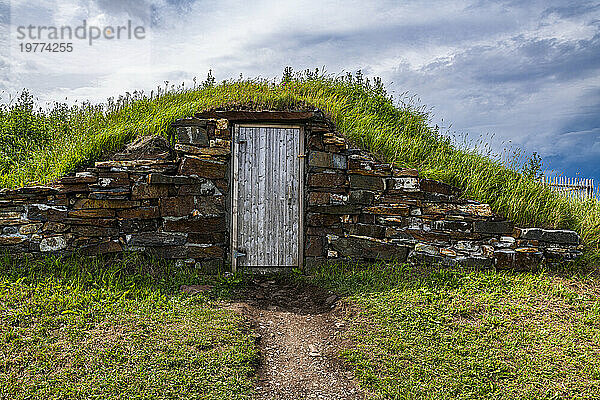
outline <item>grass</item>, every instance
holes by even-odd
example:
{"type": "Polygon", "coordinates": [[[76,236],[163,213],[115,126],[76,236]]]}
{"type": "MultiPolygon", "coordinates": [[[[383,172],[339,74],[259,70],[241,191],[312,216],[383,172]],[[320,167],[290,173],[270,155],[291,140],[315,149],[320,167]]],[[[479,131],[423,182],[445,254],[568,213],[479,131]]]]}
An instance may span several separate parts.
{"type": "MultiPolygon", "coordinates": [[[[5,260],[0,266],[0,398],[5,399],[184,399],[248,399],[252,389],[252,376],[257,356],[253,340],[240,317],[233,313],[219,308],[206,296],[187,296],[178,291],[179,284],[201,283],[204,278],[165,263],[153,275],[134,265],[157,265],[140,259],[113,261],[72,258],[19,263],[5,260]]],[[[226,294],[227,285],[217,283],[217,287],[226,294]]]]}
{"type": "Polygon", "coordinates": [[[257,79],[228,81],[216,84],[211,76],[203,83],[192,88],[166,86],[149,95],[139,92],[113,99],[102,105],[85,104],[70,107],[58,104],[47,110],[37,109],[30,95],[26,94],[0,109],[0,187],[15,187],[36,183],[47,183],[120,147],[137,136],[150,134],[169,135],[170,125],[175,119],[192,115],[197,111],[214,108],[288,109],[317,108],[324,110],[344,135],[358,145],[375,153],[382,159],[404,167],[418,168],[423,176],[438,179],[461,188],[465,197],[489,203],[493,210],[520,224],[574,229],[580,233],[587,249],[585,262],[592,266],[600,265],[600,204],[597,200],[570,201],[543,186],[534,179],[540,167],[518,151],[502,161],[502,156],[493,154],[485,142],[459,146],[430,123],[430,116],[407,98],[394,99],[387,94],[380,80],[366,81],[362,74],[334,77],[314,72],[293,75],[287,68],[282,81],[270,81],[257,79]]]}
{"type": "MultiPolygon", "coordinates": [[[[32,261],[0,260],[0,399],[42,399],[250,399],[257,356],[253,337],[241,317],[220,307],[213,298],[226,298],[241,279],[202,276],[194,270],[181,269],[170,263],[127,254],[123,260],[69,258],[32,261]],[[181,284],[208,284],[215,285],[210,295],[187,296],[178,290],[181,284]]],[[[415,267],[392,263],[361,266],[351,265],[324,266],[309,280],[344,295],[343,301],[353,313],[348,316],[348,344],[342,354],[361,384],[377,399],[563,399],[597,399],[600,395],[600,278],[563,273],[523,273],[463,270],[432,267],[415,267]]]]}
{"type": "Polygon", "coordinates": [[[395,264],[359,267],[346,265],[322,269],[315,277],[316,283],[345,294],[347,303],[359,312],[353,319],[348,335],[352,343],[343,353],[361,384],[375,394],[375,399],[595,399],[600,398],[600,280],[578,276],[559,276],[542,272],[534,273],[490,272],[411,267],[395,264]]]}

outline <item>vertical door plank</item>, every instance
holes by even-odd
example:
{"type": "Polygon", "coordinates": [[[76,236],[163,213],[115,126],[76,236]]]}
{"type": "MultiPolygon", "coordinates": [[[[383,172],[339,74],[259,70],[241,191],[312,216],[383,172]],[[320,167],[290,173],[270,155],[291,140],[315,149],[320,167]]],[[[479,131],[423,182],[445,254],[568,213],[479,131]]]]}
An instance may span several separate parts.
{"type": "MultiPolygon", "coordinates": [[[[237,249],[238,231],[237,221],[238,217],[238,209],[239,171],[238,165],[239,161],[238,154],[238,148],[239,144],[234,139],[233,144],[232,173],[233,173],[231,189],[232,187],[232,216],[231,249],[230,255],[231,259],[232,272],[237,273],[237,258],[234,250],[237,249]]],[[[239,138],[239,127],[236,126],[234,131],[235,139],[239,138]]]]}
{"type": "MultiPolygon", "coordinates": [[[[250,186],[249,182],[251,178],[251,170],[247,169],[248,161],[248,148],[251,144],[249,139],[251,132],[249,132],[247,128],[242,127],[240,130],[240,136],[239,140],[242,140],[238,147],[239,151],[238,158],[240,161],[238,164],[240,179],[238,183],[240,187],[239,197],[242,208],[239,210],[240,216],[238,224],[238,248],[246,252],[248,248],[248,243],[246,235],[246,229],[251,223],[249,210],[250,204],[250,197],[248,190],[250,186]]],[[[247,265],[247,257],[240,257],[238,263],[241,265],[247,265]]]]}
{"type": "Polygon", "coordinates": [[[290,175],[293,180],[294,189],[293,194],[293,206],[291,212],[291,218],[295,226],[294,233],[290,239],[291,250],[290,253],[292,265],[298,265],[298,248],[297,246],[298,242],[299,228],[298,224],[299,220],[299,186],[299,164],[300,158],[298,158],[299,152],[299,129],[291,129],[292,145],[294,150],[291,159],[291,166],[290,175]]]}
{"type": "Polygon", "coordinates": [[[303,169],[302,164],[304,161],[303,136],[303,129],[296,129],[296,138],[295,143],[296,147],[295,168],[295,174],[297,185],[297,195],[296,210],[295,214],[297,223],[297,235],[294,239],[295,253],[296,258],[295,263],[301,269],[303,265],[303,249],[299,245],[302,241],[302,235],[304,234],[303,227],[303,198],[304,194],[303,169]]]}
{"type": "Polygon", "coordinates": [[[281,176],[279,171],[281,147],[281,135],[277,130],[273,129],[273,149],[272,149],[274,164],[272,191],[274,205],[278,207],[273,214],[272,221],[273,231],[271,232],[273,239],[272,245],[273,247],[273,266],[281,265],[280,256],[281,252],[280,245],[280,235],[281,229],[280,225],[281,221],[279,209],[282,200],[281,195],[281,176]]]}
{"type": "Polygon", "coordinates": [[[292,178],[289,172],[291,170],[290,165],[290,159],[293,154],[293,149],[290,145],[291,139],[290,130],[285,128],[286,142],[286,157],[284,169],[286,173],[285,177],[287,185],[286,196],[286,206],[283,211],[285,215],[286,226],[285,227],[285,265],[291,265],[290,244],[290,240],[293,228],[291,225],[290,211],[293,203],[290,198],[293,192],[292,178]]]}
{"type": "Polygon", "coordinates": [[[264,237],[265,259],[265,264],[270,265],[274,265],[272,258],[273,252],[272,227],[271,223],[273,214],[272,206],[271,208],[273,194],[271,189],[273,184],[273,159],[271,155],[273,150],[272,135],[272,129],[268,128],[265,128],[265,152],[266,150],[265,159],[265,192],[264,196],[265,208],[265,230],[263,233],[264,237]]]}
{"type": "Polygon", "coordinates": [[[288,203],[289,185],[287,173],[287,161],[289,156],[287,129],[282,129],[280,132],[283,138],[282,153],[282,158],[280,162],[281,168],[281,177],[283,184],[282,188],[283,206],[281,210],[282,223],[280,244],[282,251],[282,258],[281,262],[283,266],[288,264],[287,256],[288,254],[288,246],[289,228],[287,211],[288,207],[288,203]]]}
{"type": "MultiPolygon", "coordinates": [[[[247,211],[248,207],[247,199],[248,179],[248,172],[245,167],[247,162],[246,157],[246,152],[248,144],[242,141],[248,137],[247,129],[242,127],[240,130],[240,137],[235,140],[240,142],[237,147],[238,151],[237,158],[239,159],[238,166],[238,174],[239,178],[238,183],[239,188],[238,195],[240,207],[238,211],[239,215],[238,220],[238,240],[237,238],[238,248],[236,250],[240,249],[245,250],[246,248],[244,228],[249,224],[247,211]]],[[[238,265],[242,266],[246,264],[246,259],[242,257],[243,258],[238,258],[238,265]]]]}
{"type": "Polygon", "coordinates": [[[268,265],[275,265],[273,258],[273,234],[274,229],[272,225],[272,219],[276,211],[272,208],[273,202],[273,183],[274,167],[272,154],[274,149],[273,136],[273,129],[269,128],[265,128],[265,173],[266,177],[265,182],[265,229],[264,233],[265,257],[265,263],[268,265]]]}
{"type": "Polygon", "coordinates": [[[292,206],[290,210],[290,219],[295,228],[290,238],[290,261],[291,265],[297,265],[297,242],[298,228],[297,230],[298,222],[298,184],[297,180],[298,172],[298,142],[297,129],[290,129],[291,145],[293,150],[290,159],[290,176],[292,180],[293,190],[293,197],[292,206]]]}
{"type": "Polygon", "coordinates": [[[260,148],[258,152],[259,156],[259,192],[258,196],[259,210],[259,228],[257,238],[260,248],[258,252],[261,265],[268,265],[267,248],[265,248],[266,228],[266,195],[267,197],[266,188],[266,160],[267,156],[266,151],[266,128],[260,128],[260,139],[259,137],[260,148]]]}
{"type": "Polygon", "coordinates": [[[248,153],[249,163],[248,167],[251,171],[252,175],[252,179],[249,190],[251,193],[250,205],[251,203],[251,223],[247,228],[247,233],[250,245],[249,257],[248,258],[249,265],[258,265],[257,244],[256,238],[258,227],[258,183],[259,179],[258,162],[259,136],[256,129],[252,129],[252,150],[248,153]]]}
{"type": "Polygon", "coordinates": [[[286,157],[285,148],[285,136],[280,129],[277,133],[278,145],[277,153],[278,163],[278,187],[277,185],[279,210],[277,218],[277,231],[276,233],[277,237],[278,257],[277,261],[278,265],[285,265],[285,261],[284,259],[286,250],[284,246],[285,236],[285,217],[282,213],[282,211],[285,207],[286,203],[286,197],[285,172],[283,171],[282,164],[286,157]]]}

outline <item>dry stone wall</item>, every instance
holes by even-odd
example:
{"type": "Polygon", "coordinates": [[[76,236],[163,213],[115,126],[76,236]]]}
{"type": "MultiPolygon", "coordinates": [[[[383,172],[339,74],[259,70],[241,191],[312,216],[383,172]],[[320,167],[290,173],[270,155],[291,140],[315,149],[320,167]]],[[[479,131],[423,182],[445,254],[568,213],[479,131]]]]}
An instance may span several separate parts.
{"type": "Polygon", "coordinates": [[[458,189],[443,183],[419,177],[418,170],[396,168],[389,164],[379,162],[367,153],[353,147],[329,125],[322,123],[312,123],[307,127],[308,145],[306,239],[305,260],[308,268],[329,261],[353,260],[361,262],[395,259],[401,261],[436,263],[474,267],[527,270],[545,263],[553,263],[576,258],[580,253],[580,240],[576,232],[535,228],[526,229],[517,227],[511,222],[492,212],[489,205],[461,198],[458,189]]]}
{"type": "MultiPolygon", "coordinates": [[[[175,143],[173,147],[164,139],[153,137],[142,138],[105,161],[96,162],[94,166],[64,177],[51,185],[0,191],[0,250],[15,256],[80,253],[84,255],[140,251],[196,265],[208,271],[223,267],[229,255],[229,192],[231,127],[240,120],[200,117],[178,120],[174,125],[175,143]]],[[[363,262],[394,259],[415,262],[437,262],[447,265],[525,269],[575,258],[580,252],[579,237],[575,232],[534,228],[523,229],[493,213],[488,205],[463,199],[455,187],[420,177],[416,170],[395,168],[350,145],[319,112],[285,113],[278,115],[305,127],[306,157],[304,235],[305,267],[310,268],[326,262],[348,260],[363,262]]],[[[266,113],[241,112],[237,115],[258,123],[266,113]]]]}
{"type": "Polygon", "coordinates": [[[166,140],[158,137],[145,137],[134,143],[124,152],[116,154],[108,161],[96,162],[94,167],[66,176],[49,186],[3,190],[0,194],[0,250],[14,255],[68,254],[76,251],[86,256],[127,251],[144,251],[163,258],[184,260],[193,263],[199,262],[202,268],[211,271],[222,266],[228,243],[226,215],[227,172],[230,142],[221,137],[217,121],[196,121],[194,126],[177,129],[180,136],[174,152],[166,140]]]}

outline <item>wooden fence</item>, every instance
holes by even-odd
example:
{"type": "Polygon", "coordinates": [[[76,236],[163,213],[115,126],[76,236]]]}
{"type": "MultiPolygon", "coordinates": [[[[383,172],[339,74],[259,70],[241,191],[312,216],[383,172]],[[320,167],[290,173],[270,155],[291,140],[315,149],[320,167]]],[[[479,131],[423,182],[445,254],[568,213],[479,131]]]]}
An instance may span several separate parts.
{"type": "Polygon", "coordinates": [[[572,178],[561,176],[550,177],[542,176],[542,183],[550,186],[553,190],[562,194],[569,198],[584,200],[591,198],[599,198],[599,192],[595,189],[594,179],[572,178]]]}

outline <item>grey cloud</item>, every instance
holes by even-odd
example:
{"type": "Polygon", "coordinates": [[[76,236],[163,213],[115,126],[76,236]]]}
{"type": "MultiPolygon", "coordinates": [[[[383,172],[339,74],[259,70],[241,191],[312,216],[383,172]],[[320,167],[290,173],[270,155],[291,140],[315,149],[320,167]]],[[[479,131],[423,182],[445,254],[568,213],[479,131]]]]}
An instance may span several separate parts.
{"type": "Polygon", "coordinates": [[[0,24],[6,24],[10,23],[10,2],[7,0],[0,0],[0,24]]]}
{"type": "Polygon", "coordinates": [[[565,134],[575,132],[590,132],[596,130],[600,130],[600,89],[596,89],[594,90],[586,91],[584,95],[587,103],[579,108],[577,114],[569,116],[567,120],[563,122],[559,129],[560,134],[565,134]]]}
{"type": "MultiPolygon", "coordinates": [[[[32,81],[39,82],[34,91],[38,93],[48,90],[65,89],[70,89],[74,90],[83,87],[89,86],[95,82],[97,78],[95,75],[86,73],[72,74],[67,75],[59,73],[51,73],[36,71],[31,71],[22,75],[22,78],[32,81]]],[[[61,101],[65,99],[52,99],[55,101],[61,101]]]]}
{"type": "Polygon", "coordinates": [[[583,171],[586,173],[600,178],[600,89],[589,92],[585,97],[589,103],[579,108],[576,114],[570,116],[557,131],[556,139],[554,145],[558,147],[557,155],[549,158],[557,169],[567,171],[571,174],[583,171]]]}
{"type": "Polygon", "coordinates": [[[97,6],[99,8],[108,14],[113,16],[118,15],[125,14],[134,19],[138,19],[149,24],[152,10],[152,6],[150,2],[146,0],[120,0],[116,1],[112,0],[92,0],[97,6]]]}
{"type": "Polygon", "coordinates": [[[291,26],[276,32],[271,32],[267,35],[249,40],[248,45],[252,47],[268,47],[280,51],[288,51],[302,49],[310,49],[315,45],[332,44],[339,46],[338,51],[344,49],[354,52],[359,51],[374,54],[381,50],[392,47],[399,48],[415,48],[426,45],[442,45],[451,43],[457,45],[479,40],[505,32],[509,32],[517,28],[517,23],[509,19],[499,19],[492,17],[482,17],[477,20],[458,14],[426,24],[415,22],[411,19],[401,20],[396,23],[383,26],[372,26],[365,28],[350,30],[342,29],[311,32],[306,32],[302,26],[291,26]]]}
{"type": "Polygon", "coordinates": [[[195,0],[166,0],[166,4],[176,7],[178,10],[183,11],[187,11],[191,10],[191,6],[197,1],[195,0]]]}
{"type": "MultiPolygon", "coordinates": [[[[167,0],[163,2],[154,0],[152,3],[151,8],[151,26],[160,28],[165,26],[170,19],[181,23],[183,21],[190,16],[190,12],[192,11],[192,7],[198,0],[167,0]]],[[[208,4],[209,7],[214,6],[214,4],[208,4]]]]}
{"type": "Polygon", "coordinates": [[[542,17],[546,17],[551,15],[555,15],[561,18],[572,18],[586,15],[596,11],[600,11],[600,4],[590,1],[586,1],[574,4],[570,4],[566,6],[561,6],[549,7],[543,12],[542,17]]]}
{"type": "Polygon", "coordinates": [[[444,73],[450,71],[459,72],[466,75],[484,85],[492,85],[510,83],[522,83],[530,88],[539,85],[541,81],[565,81],[584,78],[598,73],[600,69],[600,34],[596,34],[592,39],[566,42],[555,39],[525,39],[521,37],[514,37],[507,41],[499,43],[495,46],[477,46],[457,53],[452,59],[438,60],[427,65],[423,70],[429,73],[444,73]]]}

